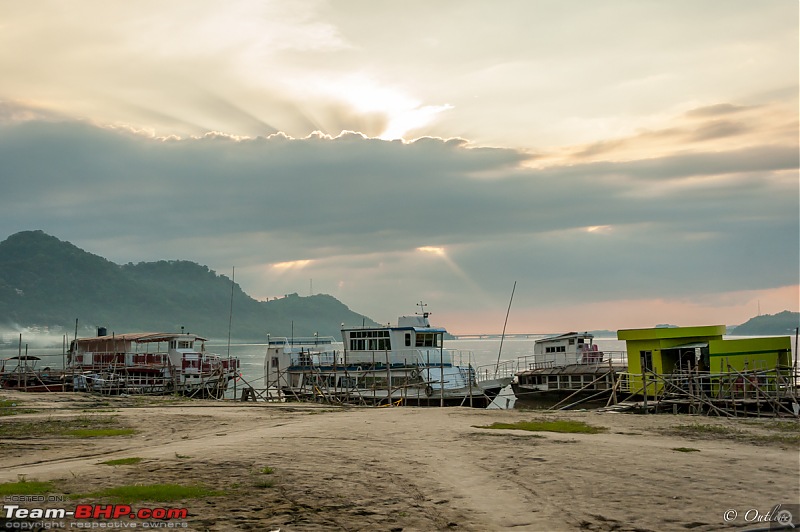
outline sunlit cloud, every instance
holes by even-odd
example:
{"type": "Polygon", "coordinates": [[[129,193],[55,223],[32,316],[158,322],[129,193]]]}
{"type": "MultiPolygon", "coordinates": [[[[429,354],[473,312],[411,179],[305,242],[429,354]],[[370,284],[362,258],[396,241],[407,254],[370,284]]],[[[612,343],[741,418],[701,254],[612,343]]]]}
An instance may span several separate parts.
{"type": "MultiPolygon", "coordinates": [[[[377,81],[363,74],[350,74],[332,80],[331,77],[305,76],[294,82],[295,90],[307,95],[309,99],[327,99],[332,109],[339,107],[335,113],[339,119],[351,120],[351,129],[361,121],[368,119],[371,126],[379,126],[379,131],[373,132],[376,137],[386,140],[403,139],[409,132],[421,129],[435,121],[438,115],[453,108],[450,104],[429,105],[423,103],[420,99],[397,87],[377,81]]],[[[320,110],[319,115],[330,115],[331,111],[320,110]]],[[[334,135],[339,131],[331,131],[334,135]]]]}
{"type": "Polygon", "coordinates": [[[314,262],[311,260],[297,260],[293,261],[289,261],[277,263],[272,264],[272,268],[276,270],[282,271],[297,270],[302,269],[308,266],[314,262]]]}
{"type": "Polygon", "coordinates": [[[611,225],[601,225],[597,226],[590,226],[585,228],[586,232],[590,233],[601,234],[605,234],[610,233],[613,229],[611,225]]]}
{"type": "Polygon", "coordinates": [[[445,104],[436,106],[426,106],[402,110],[390,116],[386,129],[379,137],[385,140],[392,140],[405,138],[408,133],[427,126],[433,122],[438,114],[453,108],[453,106],[445,104]]]}
{"type": "Polygon", "coordinates": [[[415,248],[419,251],[424,253],[428,253],[440,256],[447,256],[443,247],[426,246],[415,248]]]}

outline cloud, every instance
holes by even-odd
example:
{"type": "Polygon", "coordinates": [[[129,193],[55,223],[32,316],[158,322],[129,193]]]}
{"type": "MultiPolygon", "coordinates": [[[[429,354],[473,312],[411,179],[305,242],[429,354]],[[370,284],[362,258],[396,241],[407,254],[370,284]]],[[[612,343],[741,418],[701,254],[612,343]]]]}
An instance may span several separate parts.
{"type": "Polygon", "coordinates": [[[411,2],[401,8],[391,3],[334,3],[312,0],[292,2],[235,0],[224,5],[208,1],[114,3],[88,0],[75,7],[44,0],[36,12],[14,2],[0,5],[0,71],[4,73],[0,99],[24,99],[70,116],[154,131],[156,135],[200,135],[209,130],[256,136],[266,134],[265,125],[301,138],[316,130],[337,136],[342,130],[361,131],[373,137],[461,136],[477,144],[548,150],[635,135],[642,128],[658,127],[666,114],[734,120],[773,99],[783,101],[797,93],[797,7],[776,1],[768,6],[745,2],[674,4],[614,2],[577,10],[556,3],[510,1],[504,10],[493,9],[478,0],[458,3],[459,24],[452,24],[453,4],[411,2]]]}
{"type": "Polygon", "coordinates": [[[763,151],[765,147],[780,149],[785,146],[790,152],[797,143],[798,118],[796,97],[755,105],[717,104],[692,110],[663,118],[655,128],[643,128],[629,136],[614,137],[549,153],[543,160],[549,164],[587,164],[593,162],[606,163],[649,159],[660,160],[666,157],[692,157],[722,151],[742,153],[746,150],[763,151]]]}
{"type": "Polygon", "coordinates": [[[510,0],[500,9],[478,0],[459,1],[455,25],[453,2],[368,3],[315,0],[216,3],[209,0],[146,1],[129,4],[88,0],[75,5],[43,0],[36,11],[14,2],[0,3],[0,222],[6,232],[39,228],[118,262],[171,258],[193,260],[227,272],[232,265],[250,293],[273,296],[300,291],[310,283],[385,321],[385,302],[432,297],[438,307],[504,310],[512,278],[521,281],[517,298],[532,308],[549,308],[557,301],[650,301],[667,294],[723,293],[743,287],[756,291],[797,284],[798,184],[797,5],[735,1],[695,3],[611,2],[576,10],[563,3],[510,0]]]}
{"type": "Polygon", "coordinates": [[[702,118],[724,116],[738,113],[749,110],[748,106],[737,105],[728,103],[722,103],[691,109],[685,113],[688,118],[702,118]]]}
{"type": "Polygon", "coordinates": [[[245,290],[265,296],[294,292],[312,277],[317,288],[370,305],[378,286],[394,299],[415,291],[442,304],[462,304],[506,291],[509,278],[529,287],[528,305],[627,298],[766,289],[796,284],[798,267],[797,151],[788,147],[760,146],[731,151],[678,154],[652,159],[529,168],[526,153],[511,149],[473,148],[462,140],[426,138],[413,142],[385,141],[354,134],[296,139],[281,134],[255,138],[213,134],[196,138],[163,140],[125,130],[101,128],[84,123],[34,120],[0,126],[0,174],[4,178],[0,210],[0,224],[10,232],[39,228],[117,262],[174,258],[194,260],[224,272],[234,264],[245,290]]]}

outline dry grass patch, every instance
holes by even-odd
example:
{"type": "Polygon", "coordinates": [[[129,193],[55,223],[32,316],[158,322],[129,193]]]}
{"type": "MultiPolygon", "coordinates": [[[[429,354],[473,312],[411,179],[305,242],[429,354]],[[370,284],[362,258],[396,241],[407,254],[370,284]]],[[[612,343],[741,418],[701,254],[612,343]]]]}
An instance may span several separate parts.
{"type": "Polygon", "coordinates": [[[201,485],[157,484],[146,485],[117,486],[86,494],[74,494],[69,497],[73,499],[98,498],[107,498],[120,503],[128,504],[140,501],[169,502],[178,500],[199,498],[224,495],[224,491],[211,490],[201,485]]]}
{"type": "Polygon", "coordinates": [[[4,497],[11,495],[39,495],[52,492],[54,488],[51,482],[29,481],[22,477],[18,482],[12,482],[0,483],[0,496],[4,497]]]}
{"type": "Polygon", "coordinates": [[[758,445],[776,445],[800,448],[800,425],[794,422],[777,422],[769,423],[746,421],[742,421],[737,426],[697,423],[686,425],[680,425],[669,428],[659,429],[662,434],[681,436],[696,439],[723,439],[758,445]],[[757,430],[749,429],[757,426],[757,430]]]}
{"type": "Polygon", "coordinates": [[[129,458],[125,458],[105,461],[100,464],[112,466],[129,465],[134,465],[139,463],[144,459],[137,457],[133,457],[129,458]]]}
{"type": "Polygon", "coordinates": [[[509,430],[520,430],[536,432],[577,433],[585,433],[592,434],[606,432],[607,428],[591,426],[586,423],[581,421],[563,420],[532,420],[530,421],[521,421],[514,423],[504,423],[496,422],[491,425],[485,426],[474,426],[475,428],[509,430]]]}
{"type": "Polygon", "coordinates": [[[56,419],[10,420],[0,423],[0,438],[7,439],[30,439],[48,437],[67,437],[88,438],[127,435],[134,434],[135,430],[124,426],[117,418],[110,416],[83,416],[76,418],[66,419],[60,418],[56,419]]]}

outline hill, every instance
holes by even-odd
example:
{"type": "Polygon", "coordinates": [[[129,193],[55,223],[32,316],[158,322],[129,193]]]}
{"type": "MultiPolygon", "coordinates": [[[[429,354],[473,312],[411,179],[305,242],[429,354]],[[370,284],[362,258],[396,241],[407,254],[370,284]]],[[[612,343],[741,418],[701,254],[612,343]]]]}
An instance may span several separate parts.
{"type": "Polygon", "coordinates": [[[212,338],[227,338],[233,289],[233,314],[231,337],[241,341],[264,341],[268,333],[278,336],[308,336],[316,333],[338,337],[341,323],[365,323],[375,325],[374,321],[353,311],[332,296],[320,294],[302,298],[296,294],[266,302],[253,299],[227,277],[193,262],[176,260],[119,265],[39,231],[24,231],[11,236],[0,244],[0,325],[35,326],[67,331],[74,330],[75,320],[79,320],[79,335],[93,334],[96,326],[106,326],[110,332],[157,331],[177,331],[182,328],[212,338]]]}
{"type": "Polygon", "coordinates": [[[763,315],[752,318],[743,324],[735,327],[729,334],[743,336],[776,335],[784,336],[794,334],[795,330],[800,324],[800,313],[796,312],[791,312],[787,310],[773,315],[763,315]]]}

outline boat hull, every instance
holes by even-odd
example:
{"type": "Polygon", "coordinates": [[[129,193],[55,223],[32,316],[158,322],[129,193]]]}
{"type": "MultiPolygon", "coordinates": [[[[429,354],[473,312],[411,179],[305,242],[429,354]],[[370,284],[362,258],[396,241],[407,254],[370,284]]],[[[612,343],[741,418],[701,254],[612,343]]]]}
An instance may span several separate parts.
{"type": "MultiPolygon", "coordinates": [[[[280,397],[287,401],[305,401],[374,406],[457,406],[479,408],[486,408],[512,379],[494,379],[488,386],[481,383],[474,383],[461,387],[443,386],[435,382],[421,382],[411,383],[407,378],[404,384],[390,389],[381,386],[367,387],[344,387],[326,386],[322,383],[342,383],[342,373],[317,373],[297,372],[290,379],[302,384],[298,386],[284,386],[280,388],[280,397]]],[[[350,382],[363,382],[367,377],[373,381],[384,379],[373,371],[358,373],[348,372],[345,378],[350,382]]],[[[419,375],[419,370],[406,368],[408,373],[419,375]]],[[[395,368],[394,373],[400,372],[395,368]]]]}
{"type": "Polygon", "coordinates": [[[617,375],[625,367],[611,367],[602,365],[582,364],[571,364],[567,366],[539,368],[520,372],[512,386],[516,399],[516,407],[529,408],[551,408],[556,406],[567,407],[579,404],[583,406],[603,406],[614,391],[617,375]]]}
{"type": "Polygon", "coordinates": [[[497,393],[490,395],[477,388],[471,392],[464,390],[448,390],[444,393],[439,393],[435,391],[429,395],[422,391],[396,391],[390,394],[385,390],[356,389],[324,392],[301,389],[283,388],[281,393],[285,401],[304,401],[339,404],[363,405],[368,406],[389,406],[448,407],[457,406],[477,408],[486,408],[493,400],[497,393]]]}

